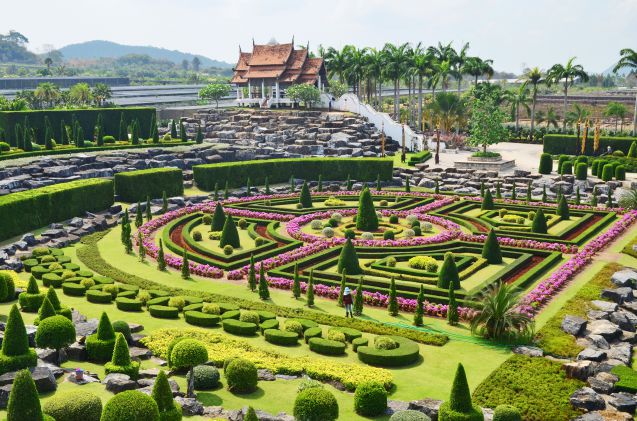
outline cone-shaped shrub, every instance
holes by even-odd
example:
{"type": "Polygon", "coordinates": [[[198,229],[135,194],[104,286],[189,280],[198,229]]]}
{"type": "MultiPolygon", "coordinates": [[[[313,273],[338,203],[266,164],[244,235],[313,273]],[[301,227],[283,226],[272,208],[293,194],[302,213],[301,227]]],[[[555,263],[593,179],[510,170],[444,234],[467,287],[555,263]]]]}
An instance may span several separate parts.
{"type": "Polygon", "coordinates": [[[252,406],[249,406],[246,412],[246,414],[244,418],[243,417],[243,421],[259,421],[257,417],[256,413],[252,406]]]}
{"type": "Polygon", "coordinates": [[[309,280],[307,285],[306,294],[306,304],[309,308],[310,307],[314,306],[314,286],[313,269],[310,273],[309,280]]]}
{"type": "Polygon", "coordinates": [[[137,203],[136,213],[135,224],[136,228],[139,228],[143,223],[143,215],[141,205],[139,201],[137,203]]]}
{"type": "Polygon", "coordinates": [[[223,228],[226,220],[226,216],[223,209],[222,205],[219,203],[217,203],[214,211],[212,220],[211,225],[211,231],[221,231],[223,228]]]}
{"type": "Polygon", "coordinates": [[[350,174],[348,174],[346,181],[346,190],[351,191],[353,186],[353,183],[351,179],[350,174]]]}
{"type": "Polygon", "coordinates": [[[539,208],[534,217],[532,224],[531,231],[534,233],[546,234],[548,229],[547,224],[546,218],[541,208],[539,208]]]}
{"type": "Polygon", "coordinates": [[[246,187],[246,196],[251,196],[252,187],[251,185],[251,181],[249,177],[247,178],[246,187]]]}
{"type": "Polygon", "coordinates": [[[28,282],[26,292],[21,293],[19,296],[19,304],[23,311],[28,312],[37,312],[41,305],[44,299],[45,294],[40,293],[38,285],[35,276],[31,275],[28,282]]]}
{"type": "Polygon", "coordinates": [[[147,222],[151,220],[152,220],[152,211],[150,199],[150,196],[147,196],[147,199],[145,207],[145,217],[147,222]]]}
{"type": "Polygon", "coordinates": [[[588,165],[585,163],[581,162],[576,164],[576,176],[577,180],[585,180],[587,179],[588,165]]]}
{"type": "Polygon", "coordinates": [[[416,307],[414,315],[414,320],[413,324],[416,326],[423,326],[424,306],[424,289],[421,283],[419,293],[417,299],[416,307]]]}
{"type": "Polygon", "coordinates": [[[390,284],[390,288],[388,302],[388,311],[391,316],[397,316],[399,312],[399,307],[397,297],[396,286],[394,277],[391,277],[390,284]]]}
{"type": "Polygon", "coordinates": [[[43,416],[36,386],[28,370],[21,370],[16,374],[9,397],[7,409],[7,421],[37,421],[50,420],[51,418],[43,416]]]}
{"type": "Polygon", "coordinates": [[[228,215],[224,224],[220,240],[220,247],[224,247],[228,244],[234,248],[240,248],[240,241],[239,236],[236,225],[232,216],[228,215]]]}
{"type": "Polygon", "coordinates": [[[559,216],[561,220],[569,220],[570,218],[570,213],[568,204],[566,199],[564,195],[562,195],[559,202],[556,210],[556,214],[559,216]]]}
{"type": "Polygon", "coordinates": [[[112,357],[113,351],[115,344],[115,333],[107,314],[103,312],[100,319],[96,333],[87,337],[86,342],[86,348],[89,361],[104,362],[109,361],[112,357]]]}
{"type": "Polygon", "coordinates": [[[345,271],[350,275],[357,275],[362,273],[362,272],[357,255],[355,248],[350,239],[348,239],[342,248],[339,257],[337,270],[339,274],[345,271]]]}
{"type": "Polygon", "coordinates": [[[637,143],[633,141],[629,149],[628,154],[627,156],[631,158],[637,158],[637,143]]]}
{"type": "Polygon", "coordinates": [[[496,184],[496,199],[502,199],[501,185],[499,181],[496,184]]]}
{"type": "Polygon", "coordinates": [[[598,202],[597,194],[597,190],[594,186],[590,201],[590,205],[593,206],[597,206],[598,202]]]}
{"type": "Polygon", "coordinates": [[[451,284],[454,286],[454,290],[460,288],[460,281],[458,272],[456,264],[452,253],[448,252],[445,256],[443,264],[439,272],[437,285],[439,288],[448,289],[451,284]]]}
{"type": "Polygon", "coordinates": [[[310,208],[313,206],[312,199],[308,185],[306,181],[304,181],[300,192],[300,198],[299,202],[303,208],[310,208]]]}
{"type": "Polygon", "coordinates": [[[47,291],[46,298],[49,298],[48,299],[55,310],[61,310],[62,307],[54,287],[51,286],[47,291]]]}
{"type": "Polygon", "coordinates": [[[601,179],[604,181],[609,181],[613,179],[615,169],[613,165],[611,164],[605,164],[602,171],[601,179]]]}
{"type": "Polygon", "coordinates": [[[354,297],[353,306],[353,311],[354,315],[360,316],[363,312],[363,279],[362,275],[359,279],[358,285],[356,291],[356,293],[354,297]]]}
{"type": "Polygon", "coordinates": [[[443,403],[440,408],[438,419],[441,421],[454,421],[458,420],[469,421],[483,421],[484,417],[480,408],[472,404],[471,396],[464,369],[462,364],[458,364],[458,368],[455,375],[449,400],[443,403]]]}
{"type": "Polygon", "coordinates": [[[553,165],[553,160],[551,155],[547,153],[543,153],[540,158],[539,169],[539,173],[542,174],[551,174],[553,165]]]}
{"type": "Polygon", "coordinates": [[[259,296],[261,300],[267,300],[271,297],[270,296],[268,285],[265,273],[264,265],[265,264],[261,263],[260,268],[259,278],[258,289],[259,296]]]}
{"type": "Polygon", "coordinates": [[[580,205],[581,203],[581,198],[580,189],[578,185],[576,188],[576,192],[575,203],[576,205],[580,205]]]}
{"type": "Polygon", "coordinates": [[[256,272],[255,267],[254,257],[251,253],[250,261],[250,265],[248,275],[248,285],[249,289],[253,292],[256,290],[257,286],[256,272]]]}
{"type": "Polygon", "coordinates": [[[458,324],[459,318],[458,305],[455,296],[455,290],[450,283],[448,294],[449,302],[448,300],[447,319],[449,324],[453,326],[458,324]]]}
{"type": "Polygon", "coordinates": [[[338,298],[337,303],[338,306],[342,307],[344,306],[343,301],[344,290],[346,286],[347,271],[343,270],[341,274],[341,279],[338,298]]]}
{"type": "Polygon", "coordinates": [[[549,200],[548,199],[546,188],[546,185],[543,185],[542,193],[542,197],[541,201],[545,203],[549,200]]]}
{"type": "MultiPolygon", "coordinates": [[[[378,228],[378,219],[373,202],[371,193],[367,187],[361,193],[359,199],[359,205],[356,220],[356,228],[363,231],[376,231],[378,228]]],[[[352,274],[356,273],[348,270],[348,273],[352,274]]]]}
{"type": "Polygon", "coordinates": [[[515,183],[512,185],[511,198],[512,200],[516,200],[517,198],[516,186],[515,183]]]}
{"type": "Polygon", "coordinates": [[[162,239],[159,239],[159,248],[157,258],[157,266],[158,270],[163,271],[165,271],[167,266],[165,260],[163,245],[162,239]]]}
{"type": "Polygon", "coordinates": [[[129,348],[125,336],[118,332],[111,360],[105,364],[105,374],[116,373],[120,373],[128,375],[133,379],[138,378],[139,368],[139,363],[131,361],[129,348]]]}
{"type": "Polygon", "coordinates": [[[188,250],[184,249],[182,257],[181,275],[182,279],[189,279],[190,277],[190,266],[187,251],[188,250]]]}
{"type": "Polygon", "coordinates": [[[37,366],[37,356],[34,350],[29,348],[29,344],[25,326],[20,313],[16,305],[13,305],[10,311],[4,334],[4,339],[2,343],[2,348],[0,352],[0,374],[25,368],[37,366]]]}
{"type": "Polygon", "coordinates": [[[292,293],[294,298],[296,299],[300,298],[301,294],[300,278],[299,273],[298,263],[296,263],[294,269],[294,277],[292,289],[292,293]]]}
{"type": "Polygon", "coordinates": [[[405,184],[405,192],[410,192],[410,177],[406,177],[405,184]]]}
{"type": "Polygon", "coordinates": [[[182,409],[175,403],[168,379],[168,378],[164,370],[161,369],[154,383],[151,396],[157,404],[159,411],[160,421],[178,421],[182,419],[182,409]]]}
{"type": "Polygon", "coordinates": [[[502,256],[500,246],[497,239],[494,229],[491,229],[484,244],[482,252],[482,257],[486,259],[489,264],[498,264],[502,263],[502,256]]]}
{"type": "Polygon", "coordinates": [[[434,194],[439,194],[440,190],[439,192],[439,181],[437,180],[435,181],[434,194]]]}
{"type": "Polygon", "coordinates": [[[230,182],[226,181],[224,191],[224,199],[228,199],[230,195],[229,190],[229,183],[230,182]]]}
{"type": "Polygon", "coordinates": [[[38,319],[37,317],[38,323],[39,323],[46,319],[46,318],[51,317],[56,315],[56,312],[52,305],[50,301],[47,297],[45,297],[43,302],[38,311],[38,319]]]}
{"type": "Polygon", "coordinates": [[[481,210],[490,210],[494,209],[494,204],[492,195],[490,190],[486,188],[485,194],[484,194],[481,206],[481,210]]]}

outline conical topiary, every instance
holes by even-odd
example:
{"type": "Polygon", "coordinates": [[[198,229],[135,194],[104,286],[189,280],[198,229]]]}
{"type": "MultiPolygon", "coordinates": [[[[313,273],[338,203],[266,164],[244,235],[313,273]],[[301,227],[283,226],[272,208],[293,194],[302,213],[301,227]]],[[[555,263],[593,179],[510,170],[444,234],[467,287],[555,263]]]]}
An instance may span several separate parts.
{"type": "Polygon", "coordinates": [[[145,218],[147,222],[152,220],[152,209],[151,205],[150,196],[147,196],[147,199],[145,207],[145,218]]]}
{"type": "Polygon", "coordinates": [[[103,340],[111,340],[115,339],[115,332],[113,328],[109,318],[106,312],[103,312],[100,318],[96,334],[98,339],[103,340]]]}
{"type": "MultiPolygon", "coordinates": [[[[367,231],[374,231],[378,229],[378,219],[369,188],[366,187],[360,194],[358,211],[356,217],[356,226],[358,230],[367,231]]],[[[353,272],[347,271],[351,274],[355,274],[353,272]]]]}
{"type": "Polygon", "coordinates": [[[496,185],[496,199],[502,199],[501,185],[499,181],[498,181],[496,185]]]}
{"type": "Polygon", "coordinates": [[[239,234],[235,223],[232,215],[228,215],[226,218],[221,235],[220,240],[220,247],[224,248],[227,244],[235,248],[240,248],[240,243],[239,234]]]}
{"type": "Polygon", "coordinates": [[[494,204],[492,195],[490,190],[488,189],[487,188],[484,194],[481,206],[481,210],[490,210],[494,209],[494,204]]]}
{"type": "Polygon", "coordinates": [[[463,365],[459,363],[452,386],[450,399],[442,404],[439,411],[438,419],[441,421],[453,421],[457,420],[474,421],[483,420],[484,418],[482,411],[479,407],[472,404],[471,396],[463,365]]]}
{"type": "Polygon", "coordinates": [[[292,289],[292,293],[294,298],[296,299],[300,298],[301,294],[300,278],[299,274],[299,270],[298,263],[295,263],[294,272],[294,277],[292,289]]]}
{"type": "Polygon", "coordinates": [[[159,248],[157,258],[157,266],[158,270],[163,271],[167,270],[166,269],[166,263],[164,253],[163,244],[162,239],[159,239],[159,248]]]}
{"type": "Polygon", "coordinates": [[[356,291],[353,302],[353,314],[359,316],[363,313],[363,303],[364,299],[363,292],[363,279],[362,275],[359,279],[358,285],[356,291]]]}
{"type": "Polygon", "coordinates": [[[407,176],[405,182],[405,192],[410,192],[410,178],[411,177],[407,176]]]}
{"type": "Polygon", "coordinates": [[[542,193],[542,197],[541,201],[544,203],[545,203],[549,200],[548,199],[546,188],[546,185],[543,185],[542,193]]]}
{"type": "Polygon", "coordinates": [[[343,301],[344,290],[346,286],[347,271],[348,270],[344,269],[341,274],[341,279],[338,298],[337,303],[338,306],[342,307],[344,306],[343,301]]]}
{"type": "Polygon", "coordinates": [[[54,287],[50,286],[47,292],[46,296],[55,310],[61,310],[62,307],[54,287]]]}
{"type": "Polygon", "coordinates": [[[319,192],[323,192],[322,174],[319,174],[318,178],[317,191],[319,192]]]}
{"type": "Polygon", "coordinates": [[[264,267],[263,263],[261,263],[260,268],[259,277],[258,290],[259,296],[261,300],[266,300],[270,299],[270,295],[264,267]]]}
{"type": "Polygon", "coordinates": [[[417,302],[415,311],[414,316],[414,326],[423,326],[424,306],[424,289],[421,283],[419,293],[417,297],[417,302]]]}
{"type": "Polygon", "coordinates": [[[182,410],[175,402],[168,378],[164,370],[160,370],[155,380],[152,391],[151,396],[157,404],[159,411],[160,421],[178,421],[182,419],[182,410]]]}
{"type": "Polygon", "coordinates": [[[342,248],[339,257],[337,270],[339,274],[345,271],[350,275],[357,275],[362,273],[362,269],[361,269],[355,248],[350,239],[348,239],[342,248]]]}
{"type": "Polygon", "coordinates": [[[502,256],[500,246],[495,233],[495,229],[491,229],[483,246],[482,257],[486,259],[489,264],[498,264],[502,263],[502,256]]]}
{"type": "Polygon", "coordinates": [[[135,224],[136,228],[139,228],[143,223],[143,215],[141,205],[139,201],[138,200],[137,205],[136,211],[135,224]]]}
{"type": "Polygon", "coordinates": [[[251,253],[250,261],[250,265],[248,275],[248,285],[249,289],[253,292],[256,290],[257,284],[255,265],[254,261],[254,257],[251,253]]]}
{"type": "Polygon", "coordinates": [[[455,290],[451,283],[449,286],[448,296],[447,319],[449,324],[453,326],[457,324],[459,320],[458,305],[455,296],[455,290]]]}
{"type": "Polygon", "coordinates": [[[532,223],[531,230],[534,233],[546,234],[548,229],[547,224],[546,218],[542,209],[540,207],[535,215],[532,223]]]}
{"type": "Polygon", "coordinates": [[[264,185],[265,193],[266,195],[270,195],[271,193],[269,182],[269,178],[270,177],[266,176],[264,185]]]}
{"type": "Polygon", "coordinates": [[[313,206],[312,198],[310,192],[308,185],[306,181],[304,181],[300,192],[300,198],[299,202],[303,208],[312,208],[313,206]]]}
{"type": "Polygon", "coordinates": [[[259,421],[255,411],[252,406],[249,406],[247,410],[246,414],[243,419],[243,421],[259,421]]]}
{"type": "Polygon", "coordinates": [[[182,257],[181,272],[181,278],[184,279],[189,279],[190,277],[190,265],[188,256],[187,251],[188,250],[184,249],[182,257]]]}
{"type": "Polygon", "coordinates": [[[398,303],[397,298],[396,286],[394,277],[391,277],[390,284],[389,296],[388,301],[388,311],[391,316],[397,316],[399,312],[399,307],[398,303]]]}
{"type": "Polygon", "coordinates": [[[113,352],[111,363],[118,366],[127,366],[131,364],[131,361],[129,349],[127,342],[123,334],[118,333],[116,338],[115,345],[113,352]]]}
{"type": "Polygon", "coordinates": [[[309,279],[306,288],[306,304],[309,308],[310,307],[314,306],[314,283],[313,270],[311,270],[310,273],[309,279]]]}
{"type": "Polygon", "coordinates": [[[226,220],[226,216],[220,203],[217,203],[214,211],[212,220],[211,225],[211,231],[221,231],[223,228],[226,220]]]}
{"type": "Polygon", "coordinates": [[[460,289],[460,281],[458,272],[456,264],[452,253],[448,252],[445,256],[443,264],[439,272],[437,285],[439,288],[448,289],[450,284],[454,284],[454,289],[460,289]]]}
{"type": "Polygon", "coordinates": [[[46,296],[43,302],[38,311],[38,323],[49,317],[55,316],[56,312],[53,306],[50,301],[46,296]]]}
{"type": "Polygon", "coordinates": [[[4,338],[2,342],[1,354],[5,356],[21,356],[30,352],[29,343],[27,334],[23,319],[16,305],[13,305],[10,310],[6,326],[4,332],[4,338]]]}
{"type": "Polygon", "coordinates": [[[39,398],[35,383],[32,378],[29,370],[21,370],[15,376],[9,396],[7,408],[7,421],[46,421],[52,418],[44,416],[42,412],[39,398]]]}
{"type": "Polygon", "coordinates": [[[559,215],[561,220],[569,220],[570,218],[570,213],[568,203],[564,195],[562,195],[559,202],[556,210],[556,214],[559,215]]]}

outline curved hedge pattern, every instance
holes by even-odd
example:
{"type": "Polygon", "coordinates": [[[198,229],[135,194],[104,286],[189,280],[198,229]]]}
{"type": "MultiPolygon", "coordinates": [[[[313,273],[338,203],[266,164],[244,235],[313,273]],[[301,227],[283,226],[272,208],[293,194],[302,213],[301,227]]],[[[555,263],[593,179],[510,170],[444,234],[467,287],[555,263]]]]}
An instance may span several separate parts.
{"type": "Polygon", "coordinates": [[[264,336],[266,341],[273,344],[285,346],[290,346],[297,345],[299,337],[295,332],[292,332],[275,329],[268,329],[264,331],[264,336]]]}
{"type": "Polygon", "coordinates": [[[235,319],[227,319],[223,320],[222,324],[223,330],[229,333],[246,336],[250,336],[256,334],[258,327],[255,323],[245,322],[240,321],[235,319]]]}
{"type": "Polygon", "coordinates": [[[184,311],[184,317],[186,322],[193,325],[204,327],[210,327],[218,325],[221,319],[219,315],[209,314],[198,311],[191,310],[189,311],[184,311]]]}
{"type": "Polygon", "coordinates": [[[318,337],[313,338],[309,339],[308,344],[311,351],[324,355],[341,355],[345,354],[346,344],[338,341],[335,341],[318,337]]]}
{"type": "Polygon", "coordinates": [[[151,305],[147,307],[149,312],[153,317],[170,319],[175,319],[179,317],[179,308],[162,305],[151,305]]]}
{"type": "Polygon", "coordinates": [[[360,361],[372,365],[386,367],[397,367],[411,364],[417,361],[419,357],[419,347],[417,343],[405,338],[398,336],[388,336],[398,343],[398,347],[394,349],[388,350],[378,349],[373,346],[358,346],[356,350],[360,361]]]}

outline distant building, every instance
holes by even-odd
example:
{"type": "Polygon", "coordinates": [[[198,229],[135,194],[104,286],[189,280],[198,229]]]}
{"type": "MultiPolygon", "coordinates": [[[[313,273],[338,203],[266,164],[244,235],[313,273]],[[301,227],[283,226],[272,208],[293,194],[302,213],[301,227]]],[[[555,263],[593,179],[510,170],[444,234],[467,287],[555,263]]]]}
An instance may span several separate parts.
{"type": "Polygon", "coordinates": [[[254,45],[251,53],[241,51],[237,64],[233,70],[234,74],[231,83],[237,86],[237,102],[242,105],[248,105],[257,104],[263,107],[269,107],[283,105],[290,105],[291,101],[285,97],[285,89],[291,85],[301,83],[312,84],[322,91],[328,83],[326,70],[323,58],[313,58],[309,56],[308,48],[294,49],[294,38],[291,43],[279,44],[274,41],[264,45],[254,45]]]}

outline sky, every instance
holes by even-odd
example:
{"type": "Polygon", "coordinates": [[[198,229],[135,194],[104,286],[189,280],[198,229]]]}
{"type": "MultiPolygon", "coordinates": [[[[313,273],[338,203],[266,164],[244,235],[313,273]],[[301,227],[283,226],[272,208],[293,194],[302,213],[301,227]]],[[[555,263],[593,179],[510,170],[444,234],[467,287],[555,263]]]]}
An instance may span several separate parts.
{"type": "Polygon", "coordinates": [[[69,44],[98,39],[133,45],[148,45],[179,50],[233,63],[237,60],[239,45],[245,50],[250,50],[253,41],[264,44],[273,38],[280,42],[289,42],[294,35],[295,44],[309,45],[314,51],[318,45],[340,47],[347,44],[380,48],[387,42],[432,45],[453,41],[457,48],[466,42],[470,43],[469,54],[492,59],[496,70],[519,74],[526,67],[548,68],[555,63],[564,63],[572,56],[591,73],[601,72],[616,62],[621,48],[637,48],[637,0],[536,0],[531,2],[518,0],[207,0],[33,0],[12,1],[6,0],[0,13],[0,34],[13,28],[30,38],[29,49],[40,53],[46,44],[59,48],[69,44]]]}

